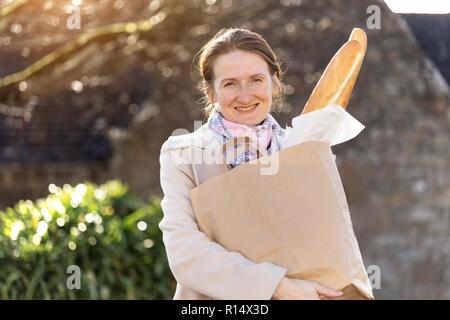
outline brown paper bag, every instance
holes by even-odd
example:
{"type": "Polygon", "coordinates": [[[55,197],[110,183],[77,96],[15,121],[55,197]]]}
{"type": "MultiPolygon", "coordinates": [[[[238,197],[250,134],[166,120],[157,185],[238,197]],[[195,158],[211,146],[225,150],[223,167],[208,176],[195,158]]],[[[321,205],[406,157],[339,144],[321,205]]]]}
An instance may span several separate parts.
{"type": "Polygon", "coordinates": [[[199,227],[210,239],[220,244],[229,250],[239,252],[254,262],[270,262],[288,269],[287,277],[317,281],[327,286],[344,291],[344,295],[337,299],[373,299],[371,286],[362,259],[350,218],[349,210],[341,180],[329,144],[322,142],[306,142],[282,150],[271,156],[278,157],[279,164],[277,173],[273,175],[261,175],[260,170],[264,162],[253,161],[245,163],[222,175],[211,178],[191,191],[191,199],[199,227]]]}

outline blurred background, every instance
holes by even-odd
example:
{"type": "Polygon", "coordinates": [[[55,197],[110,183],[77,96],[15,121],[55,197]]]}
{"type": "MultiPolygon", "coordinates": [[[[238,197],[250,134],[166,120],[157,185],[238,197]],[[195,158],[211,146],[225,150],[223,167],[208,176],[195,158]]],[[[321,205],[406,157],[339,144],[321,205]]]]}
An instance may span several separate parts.
{"type": "Polygon", "coordinates": [[[159,182],[159,152],[162,144],[177,127],[193,131],[193,121],[203,120],[199,76],[192,62],[195,54],[207,40],[222,28],[243,26],[262,34],[274,48],[282,64],[287,92],[281,111],[273,115],[284,128],[298,115],[327,64],[355,27],[363,28],[369,36],[367,54],[347,110],[367,127],[357,138],[334,149],[349,203],[355,230],[366,266],[379,266],[381,274],[380,289],[373,290],[377,299],[450,299],[450,116],[449,93],[450,69],[450,1],[354,0],[71,0],[0,0],[0,299],[83,298],[171,299],[174,288],[157,224],[163,215],[158,204],[162,194],[159,182]],[[82,272],[81,290],[69,290],[66,285],[68,265],[79,265],[82,272]]]}

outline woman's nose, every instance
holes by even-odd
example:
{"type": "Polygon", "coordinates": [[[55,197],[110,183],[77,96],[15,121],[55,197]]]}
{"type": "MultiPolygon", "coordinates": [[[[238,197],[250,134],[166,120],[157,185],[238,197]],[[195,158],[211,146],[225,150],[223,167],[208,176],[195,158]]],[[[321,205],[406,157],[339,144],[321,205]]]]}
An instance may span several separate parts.
{"type": "Polygon", "coordinates": [[[239,91],[238,96],[238,102],[243,103],[241,104],[249,103],[253,101],[253,95],[250,89],[246,86],[242,86],[239,91]]]}

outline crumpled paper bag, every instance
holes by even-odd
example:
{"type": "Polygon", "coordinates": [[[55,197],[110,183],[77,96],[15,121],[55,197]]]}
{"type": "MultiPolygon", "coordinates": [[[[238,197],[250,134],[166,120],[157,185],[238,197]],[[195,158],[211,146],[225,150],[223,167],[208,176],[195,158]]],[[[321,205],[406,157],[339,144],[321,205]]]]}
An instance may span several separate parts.
{"type": "Polygon", "coordinates": [[[191,201],[199,227],[211,240],[220,244],[229,250],[238,252],[254,262],[270,262],[288,269],[287,277],[316,281],[335,289],[344,291],[344,295],[336,299],[373,299],[372,289],[364,266],[357,240],[354,233],[346,197],[330,145],[344,142],[358,135],[364,126],[338,106],[329,105],[325,108],[301,115],[293,120],[293,128],[287,128],[287,147],[277,153],[263,157],[277,157],[278,169],[275,174],[261,174],[262,166],[266,164],[268,159],[257,159],[240,165],[232,170],[208,180],[191,190],[191,201]]]}

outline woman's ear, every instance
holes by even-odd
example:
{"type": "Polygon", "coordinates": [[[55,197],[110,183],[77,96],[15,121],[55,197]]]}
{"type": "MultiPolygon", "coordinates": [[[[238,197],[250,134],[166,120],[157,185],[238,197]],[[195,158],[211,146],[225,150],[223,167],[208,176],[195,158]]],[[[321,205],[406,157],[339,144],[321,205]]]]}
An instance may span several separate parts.
{"type": "Polygon", "coordinates": [[[211,104],[214,104],[215,103],[215,99],[214,95],[213,88],[208,88],[206,92],[207,92],[207,95],[209,100],[211,104]]]}
{"type": "Polygon", "coordinates": [[[272,92],[272,96],[274,96],[278,95],[281,91],[281,84],[277,76],[275,75],[272,77],[273,81],[272,92]]]}

